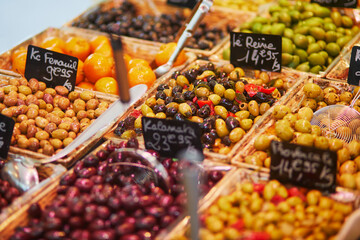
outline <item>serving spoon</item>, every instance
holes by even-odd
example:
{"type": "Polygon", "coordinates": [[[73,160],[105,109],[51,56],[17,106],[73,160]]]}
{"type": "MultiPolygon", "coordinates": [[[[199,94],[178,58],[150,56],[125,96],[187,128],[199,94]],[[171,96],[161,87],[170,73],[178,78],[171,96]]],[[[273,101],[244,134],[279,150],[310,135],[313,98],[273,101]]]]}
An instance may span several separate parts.
{"type": "Polygon", "coordinates": [[[206,14],[210,9],[214,1],[210,0],[200,0],[194,8],[189,18],[187,19],[191,19],[187,21],[183,24],[187,27],[182,27],[184,30],[178,40],[177,43],[175,50],[168,60],[168,62],[163,65],[159,66],[156,70],[155,68],[154,72],[158,78],[165,74],[170,70],[177,58],[180,53],[185,46],[187,41],[191,36],[192,38],[193,33],[199,24],[206,14]]]}

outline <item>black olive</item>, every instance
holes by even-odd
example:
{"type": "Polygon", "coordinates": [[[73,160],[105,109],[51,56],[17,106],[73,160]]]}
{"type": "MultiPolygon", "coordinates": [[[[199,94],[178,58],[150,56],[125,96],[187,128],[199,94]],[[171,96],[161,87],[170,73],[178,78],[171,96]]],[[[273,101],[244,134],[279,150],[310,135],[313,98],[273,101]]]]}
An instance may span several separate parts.
{"type": "Polygon", "coordinates": [[[186,101],[185,100],[183,94],[179,92],[176,92],[174,95],[174,102],[178,103],[182,103],[186,101]]]}
{"type": "Polygon", "coordinates": [[[195,81],[198,74],[198,70],[193,68],[194,69],[190,69],[190,70],[184,72],[184,76],[188,79],[188,81],[192,83],[193,82],[195,81]]]}
{"type": "Polygon", "coordinates": [[[200,124],[200,126],[203,132],[210,132],[212,128],[212,125],[211,124],[207,122],[204,122],[200,124]]]}
{"type": "Polygon", "coordinates": [[[217,138],[218,136],[215,129],[211,129],[209,133],[210,134],[214,136],[214,138],[217,138]]]}
{"type": "Polygon", "coordinates": [[[187,91],[183,93],[183,96],[185,100],[189,100],[192,101],[194,99],[195,95],[196,94],[192,91],[187,91]]]}
{"type": "Polygon", "coordinates": [[[163,91],[165,89],[169,89],[169,86],[166,84],[161,84],[157,87],[157,91],[163,91]]]}
{"type": "Polygon", "coordinates": [[[175,120],[184,121],[185,120],[184,116],[180,113],[176,113],[174,117],[175,120]]]}
{"type": "Polygon", "coordinates": [[[198,110],[196,106],[193,102],[187,101],[187,103],[190,107],[192,111],[192,115],[196,115],[197,111],[198,110]]]}
{"type": "Polygon", "coordinates": [[[213,145],[215,142],[216,136],[215,138],[212,134],[208,133],[204,133],[201,138],[201,141],[206,144],[213,145]]]}
{"type": "Polygon", "coordinates": [[[223,84],[226,89],[235,89],[235,83],[233,81],[229,80],[223,82],[225,83],[223,84]]]}
{"type": "Polygon", "coordinates": [[[203,39],[198,42],[199,48],[203,50],[211,48],[212,43],[209,41],[203,39]]]}
{"type": "Polygon", "coordinates": [[[262,92],[257,92],[254,97],[255,100],[260,103],[267,102],[270,100],[269,97],[270,96],[262,92]]]}
{"type": "Polygon", "coordinates": [[[232,130],[235,128],[239,127],[240,125],[239,121],[234,117],[231,116],[227,117],[226,122],[225,120],[227,128],[231,131],[232,130]]]}
{"type": "Polygon", "coordinates": [[[155,96],[156,99],[160,99],[158,98],[165,100],[166,98],[166,94],[162,91],[157,91],[157,92],[155,96]]]}
{"type": "Polygon", "coordinates": [[[232,101],[229,100],[225,98],[221,98],[220,103],[219,101],[219,105],[223,106],[224,107],[229,111],[231,110],[229,109],[231,109],[233,105],[232,101]]]}
{"type": "Polygon", "coordinates": [[[231,112],[235,114],[236,112],[240,111],[240,108],[238,104],[235,104],[231,107],[230,112],[231,112]]]}
{"type": "Polygon", "coordinates": [[[224,136],[226,137],[223,137],[221,142],[225,145],[228,146],[232,145],[231,144],[231,142],[229,136],[224,136]]]}
{"type": "Polygon", "coordinates": [[[201,117],[202,118],[207,118],[210,114],[211,110],[209,106],[208,105],[204,105],[204,106],[200,108],[197,112],[197,116],[201,117]]]}
{"type": "Polygon", "coordinates": [[[178,71],[173,72],[171,76],[172,79],[177,79],[178,76],[181,75],[180,71],[176,70],[178,71]]]}
{"type": "Polygon", "coordinates": [[[169,104],[169,103],[173,102],[174,98],[175,97],[169,96],[167,96],[165,100],[165,104],[169,104]]]}
{"type": "Polygon", "coordinates": [[[176,108],[172,107],[168,107],[170,108],[167,108],[166,112],[166,116],[169,117],[174,117],[177,112],[176,108]]]}
{"type": "Polygon", "coordinates": [[[131,116],[127,117],[124,121],[124,127],[127,129],[133,129],[134,127],[134,123],[136,119],[134,116],[131,116]]]}
{"type": "Polygon", "coordinates": [[[206,78],[208,82],[212,81],[216,81],[216,76],[215,75],[211,75],[206,78]]]}
{"type": "Polygon", "coordinates": [[[213,92],[214,88],[214,87],[218,82],[214,80],[210,80],[208,83],[208,84],[213,92]]]}
{"type": "Polygon", "coordinates": [[[177,85],[175,86],[174,86],[172,90],[172,94],[175,95],[177,93],[181,93],[183,89],[181,86],[177,85]]]}
{"type": "Polygon", "coordinates": [[[215,126],[215,122],[216,120],[215,116],[211,116],[207,117],[205,120],[204,118],[204,122],[207,122],[211,124],[212,128],[216,127],[215,126]]]}
{"type": "Polygon", "coordinates": [[[166,106],[163,104],[158,104],[154,106],[153,111],[155,114],[161,112],[166,112],[166,106]]]}

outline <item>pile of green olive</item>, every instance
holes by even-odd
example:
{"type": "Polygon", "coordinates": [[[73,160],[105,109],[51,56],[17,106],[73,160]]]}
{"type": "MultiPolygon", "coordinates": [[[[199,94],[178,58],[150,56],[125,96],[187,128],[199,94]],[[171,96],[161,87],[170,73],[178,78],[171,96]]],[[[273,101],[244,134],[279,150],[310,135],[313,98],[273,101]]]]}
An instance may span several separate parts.
{"type": "Polygon", "coordinates": [[[227,154],[236,143],[241,140],[244,135],[253,125],[283,94],[290,86],[290,82],[280,78],[276,79],[270,79],[270,76],[265,72],[256,71],[255,79],[245,78],[243,69],[234,67],[231,63],[215,69],[214,64],[210,62],[202,66],[196,65],[182,73],[178,72],[174,72],[168,83],[159,85],[155,96],[148,98],[142,106],[132,114],[118,124],[115,133],[123,138],[129,138],[141,133],[141,116],[172,119],[183,121],[190,121],[198,123],[202,131],[202,135],[201,139],[204,147],[223,154],[227,154]],[[261,90],[256,89],[261,87],[261,90]]]}
{"type": "MultiPolygon", "coordinates": [[[[331,86],[323,89],[315,83],[306,83],[303,89],[306,98],[302,103],[303,107],[299,109],[297,113],[292,113],[288,106],[280,105],[275,106],[272,115],[276,121],[274,126],[265,134],[260,135],[255,138],[253,147],[257,150],[254,153],[244,158],[244,162],[259,166],[270,167],[269,147],[272,140],[276,140],[287,141],[301,145],[314,147],[325,150],[336,151],[338,158],[338,174],[337,183],[341,186],[353,189],[360,189],[360,141],[354,140],[347,144],[342,140],[328,136],[323,136],[320,127],[315,125],[311,125],[310,122],[313,116],[313,112],[320,108],[330,105],[337,104],[349,105],[353,97],[360,88],[356,88],[353,93],[348,91],[341,91],[331,86]]],[[[337,129],[336,131],[349,131],[348,127],[344,126],[337,129]]],[[[356,101],[354,108],[359,109],[360,101],[356,101]]]]}
{"type": "MultiPolygon", "coordinates": [[[[341,50],[359,31],[359,27],[355,25],[352,19],[348,16],[342,15],[337,11],[333,11],[316,3],[310,3],[299,1],[292,4],[285,0],[281,0],[278,5],[271,6],[269,10],[271,17],[267,18],[260,16],[257,17],[250,22],[245,23],[241,27],[241,32],[268,34],[278,35],[282,36],[282,65],[290,67],[302,71],[315,73],[316,74],[324,70],[330,65],[334,58],[338,56],[341,50]]],[[[225,49],[223,53],[223,59],[229,58],[229,49],[225,49]]]]}
{"type": "Polygon", "coordinates": [[[24,78],[19,79],[11,79],[8,85],[0,88],[0,113],[14,119],[15,123],[11,144],[13,146],[51,156],[68,145],[98,117],[109,107],[109,103],[103,100],[97,99],[94,92],[90,91],[76,92],[77,91],[70,92],[65,86],[57,86],[54,88],[47,88],[45,83],[37,80],[33,78],[28,81],[24,78]]]}
{"type": "MultiPolygon", "coordinates": [[[[213,205],[208,208],[200,217],[202,226],[199,232],[199,238],[204,240],[239,239],[246,236],[246,239],[269,239],[273,240],[282,239],[335,239],[344,222],[345,218],[354,210],[352,204],[341,203],[323,195],[318,190],[311,190],[306,193],[299,189],[294,187],[288,189],[276,180],[272,180],[266,183],[254,183],[246,181],[237,184],[235,191],[228,195],[224,195],[218,198],[213,205]]],[[[187,238],[183,236],[175,236],[173,240],[182,240],[187,238]]]]}

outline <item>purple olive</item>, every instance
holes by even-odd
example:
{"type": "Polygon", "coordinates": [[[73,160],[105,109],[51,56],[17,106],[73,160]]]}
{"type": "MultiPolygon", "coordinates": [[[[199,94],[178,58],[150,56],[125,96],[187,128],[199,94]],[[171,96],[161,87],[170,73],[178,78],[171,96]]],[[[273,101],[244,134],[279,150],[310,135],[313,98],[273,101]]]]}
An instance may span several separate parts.
{"type": "Polygon", "coordinates": [[[217,182],[222,179],[224,174],[220,171],[210,171],[208,174],[209,179],[213,180],[211,181],[217,182]]]}
{"type": "Polygon", "coordinates": [[[138,218],[143,217],[145,214],[144,210],[140,208],[138,209],[136,209],[132,214],[133,217],[138,218]]]}
{"type": "Polygon", "coordinates": [[[26,240],[30,239],[30,237],[27,233],[23,232],[16,232],[11,236],[10,240],[26,240]]]}
{"type": "Polygon", "coordinates": [[[58,207],[55,211],[56,218],[57,217],[61,219],[66,219],[70,218],[71,214],[71,212],[69,208],[67,207],[58,207]]]}
{"type": "Polygon", "coordinates": [[[85,162],[81,161],[77,163],[76,164],[74,167],[74,171],[77,175],[78,173],[84,166],[84,163],[85,162]]]}
{"type": "Polygon", "coordinates": [[[89,232],[90,231],[84,230],[75,230],[70,234],[70,238],[73,239],[90,240],[90,236],[91,236],[89,232]]]}
{"type": "Polygon", "coordinates": [[[151,189],[152,195],[155,196],[155,197],[157,200],[161,198],[161,196],[165,194],[163,190],[159,187],[154,187],[156,188],[151,189]]]}
{"type": "Polygon", "coordinates": [[[174,197],[170,195],[163,195],[159,200],[159,206],[161,206],[165,208],[169,207],[170,206],[171,206],[174,201],[174,197]]]}
{"type": "Polygon", "coordinates": [[[175,204],[182,206],[186,205],[187,203],[187,196],[185,192],[181,193],[177,196],[175,200],[175,204]]]}
{"type": "Polygon", "coordinates": [[[168,211],[167,211],[170,215],[175,217],[176,218],[180,216],[182,212],[182,211],[181,207],[174,205],[170,207],[169,207],[168,211]]]}
{"type": "Polygon", "coordinates": [[[84,178],[78,178],[75,183],[75,186],[79,188],[80,191],[85,192],[89,192],[94,185],[94,184],[91,180],[84,178]]]}
{"type": "Polygon", "coordinates": [[[98,206],[97,209],[97,216],[101,219],[108,219],[111,213],[108,207],[104,206],[98,206]]]}
{"type": "Polygon", "coordinates": [[[105,224],[103,219],[92,219],[89,225],[88,224],[88,229],[92,231],[102,230],[105,229],[105,224]]]}
{"type": "Polygon", "coordinates": [[[165,228],[169,226],[175,219],[173,216],[169,215],[167,215],[163,216],[160,220],[160,226],[161,228],[165,228]]]}
{"type": "Polygon", "coordinates": [[[67,191],[69,187],[65,185],[59,185],[57,188],[57,193],[60,194],[65,194],[67,191]]]}
{"type": "Polygon", "coordinates": [[[5,194],[5,198],[8,202],[12,202],[16,197],[20,196],[20,194],[19,190],[13,187],[10,187],[8,191],[5,194]]]}
{"type": "Polygon", "coordinates": [[[45,238],[51,240],[62,240],[66,237],[66,233],[63,231],[50,231],[45,234],[45,238]]]}
{"type": "Polygon", "coordinates": [[[92,155],[87,156],[83,161],[84,163],[85,168],[86,167],[95,167],[99,164],[99,160],[96,156],[92,155]]]}
{"type": "Polygon", "coordinates": [[[45,222],[44,226],[46,230],[57,230],[61,229],[62,225],[62,222],[60,218],[52,217],[48,217],[45,222]]]}
{"type": "Polygon", "coordinates": [[[129,235],[125,235],[120,238],[120,240],[141,240],[139,236],[134,234],[127,234],[129,235]]]}
{"type": "Polygon", "coordinates": [[[143,230],[141,230],[137,232],[138,237],[139,236],[141,240],[150,240],[154,238],[154,234],[153,234],[149,231],[143,230]]]}
{"type": "Polygon", "coordinates": [[[90,179],[90,180],[94,182],[95,185],[99,184],[103,184],[104,182],[104,180],[102,176],[98,175],[93,175],[95,176],[91,176],[90,179]]]}
{"type": "Polygon", "coordinates": [[[76,214],[80,214],[79,215],[83,213],[85,208],[85,206],[84,202],[83,202],[79,200],[75,200],[77,201],[73,201],[73,202],[69,207],[72,213],[76,214]]]}
{"type": "Polygon", "coordinates": [[[105,158],[107,158],[109,154],[106,150],[102,149],[103,150],[99,150],[96,154],[96,155],[100,161],[103,161],[107,159],[105,158]]]}
{"type": "MultiPolygon", "coordinates": [[[[78,187],[70,186],[72,187],[69,187],[66,193],[66,198],[69,199],[73,199],[80,196],[80,192],[78,187]]],[[[80,179],[76,180],[76,183],[78,180],[80,179]]]]}
{"type": "Polygon", "coordinates": [[[148,215],[150,216],[145,216],[137,219],[135,225],[138,229],[140,229],[151,230],[154,225],[156,224],[156,218],[154,216],[148,215]]]}
{"type": "Polygon", "coordinates": [[[109,220],[111,225],[111,227],[113,227],[120,224],[120,223],[123,219],[118,215],[116,213],[112,213],[110,216],[109,220]]]}
{"type": "Polygon", "coordinates": [[[163,160],[162,163],[165,168],[168,169],[170,168],[172,163],[172,159],[171,158],[167,158],[163,160]]]}
{"type": "Polygon", "coordinates": [[[124,235],[129,234],[135,231],[135,227],[134,223],[125,222],[117,226],[115,230],[118,235],[124,235]]]}
{"type": "Polygon", "coordinates": [[[110,197],[108,200],[107,204],[112,210],[116,210],[120,209],[121,205],[121,202],[119,198],[114,197],[110,197]]]}
{"type": "Polygon", "coordinates": [[[98,165],[97,170],[97,174],[101,176],[105,176],[108,172],[108,163],[106,162],[102,162],[98,165]]]}
{"type": "Polygon", "coordinates": [[[77,216],[73,216],[71,217],[70,217],[68,222],[72,229],[82,228],[84,226],[84,222],[82,217],[77,216]]]}
{"type": "Polygon", "coordinates": [[[74,172],[73,172],[66,174],[60,181],[60,185],[65,185],[69,186],[74,184],[76,180],[76,173],[74,172]]]}
{"type": "Polygon", "coordinates": [[[31,204],[28,210],[28,213],[30,217],[35,218],[40,218],[42,214],[42,211],[39,205],[40,204],[35,203],[33,204],[31,204]]]}
{"type": "Polygon", "coordinates": [[[141,207],[146,207],[152,205],[154,203],[155,203],[156,200],[154,196],[150,195],[144,195],[140,197],[140,199],[139,203],[141,207]]]}
{"type": "Polygon", "coordinates": [[[37,239],[41,238],[44,232],[44,231],[43,227],[39,226],[35,226],[33,227],[32,228],[30,234],[30,235],[32,239],[37,239]]]}
{"type": "Polygon", "coordinates": [[[110,143],[106,145],[106,148],[108,152],[113,152],[117,147],[115,143],[111,142],[110,143]]]}
{"type": "Polygon", "coordinates": [[[90,178],[92,176],[96,175],[97,171],[95,167],[86,167],[82,169],[78,172],[78,176],[81,178],[90,178]]]}
{"type": "Polygon", "coordinates": [[[171,192],[172,190],[173,194],[177,195],[183,192],[184,192],[184,185],[180,184],[173,184],[171,187],[171,192]]]}
{"type": "Polygon", "coordinates": [[[146,213],[155,217],[160,217],[164,215],[165,213],[165,211],[163,207],[160,207],[156,205],[155,205],[145,208],[146,213]]]}

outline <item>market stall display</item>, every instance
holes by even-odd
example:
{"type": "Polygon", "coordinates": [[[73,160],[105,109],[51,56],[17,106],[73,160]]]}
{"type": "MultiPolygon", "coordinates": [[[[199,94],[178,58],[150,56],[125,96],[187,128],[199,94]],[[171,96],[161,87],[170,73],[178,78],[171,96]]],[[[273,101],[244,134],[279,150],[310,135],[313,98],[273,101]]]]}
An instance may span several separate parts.
{"type": "MultiPolygon", "coordinates": [[[[5,175],[0,175],[0,239],[54,239],[127,240],[160,239],[183,240],[190,239],[190,214],[186,212],[187,192],[183,182],[186,170],[196,169],[200,176],[194,181],[201,195],[198,207],[200,239],[340,239],[344,236],[356,235],[357,210],[360,206],[360,121],[356,119],[347,124],[338,120],[334,123],[325,117],[319,124],[324,128],[311,124],[314,112],[327,106],[350,105],[360,88],[344,83],[347,77],[351,50],[360,41],[358,10],[326,7],[304,1],[215,1],[209,12],[196,29],[175,63],[165,75],[156,78],[153,70],[167,62],[174,51],[184,23],[191,14],[190,9],[176,7],[163,0],[107,0],[95,5],[60,28],[48,28],[0,55],[0,113],[16,121],[11,141],[8,160],[0,159],[0,170],[5,163],[21,156],[30,158],[40,176],[40,183],[23,193],[10,184],[5,175]],[[40,79],[24,79],[27,49],[29,44],[79,58],[75,91],[70,91],[64,86],[47,87],[40,79]],[[237,67],[229,62],[230,30],[247,33],[279,35],[260,39],[247,53],[256,59],[260,48],[271,46],[277,38],[282,41],[282,70],[278,72],[255,70],[249,66],[237,67]],[[109,39],[115,39],[120,34],[124,59],[130,87],[144,82],[149,90],[132,89],[137,99],[121,106],[116,86],[113,51],[109,39]],[[165,152],[162,142],[173,140],[174,135],[176,140],[188,138],[186,145],[188,152],[204,150],[197,162],[177,154],[184,146],[175,140],[165,152]],[[323,155],[334,161],[312,165],[311,174],[304,173],[313,159],[319,160],[323,155]],[[64,156],[56,160],[62,165],[47,164],[58,152],[64,156]],[[81,145],[71,152],[64,149],[77,140],[81,145]],[[344,133],[353,137],[347,143],[337,137],[344,133]],[[296,171],[288,164],[295,155],[298,164],[296,171]],[[323,188],[319,187],[324,176],[331,178],[323,188]],[[177,127],[181,126],[193,130],[191,136],[177,127]],[[278,145],[285,146],[281,154],[274,153],[278,145]],[[152,140],[158,144],[157,151],[150,150],[152,140]],[[90,125],[93,132],[80,136],[90,125]],[[341,124],[336,130],[332,129],[334,124],[341,124]],[[283,164],[275,166],[280,157],[283,164]]],[[[360,112],[360,99],[354,101],[354,111],[360,112]]],[[[281,52],[276,46],[268,54],[281,52]]],[[[0,144],[5,133],[0,132],[0,144]]]]}

